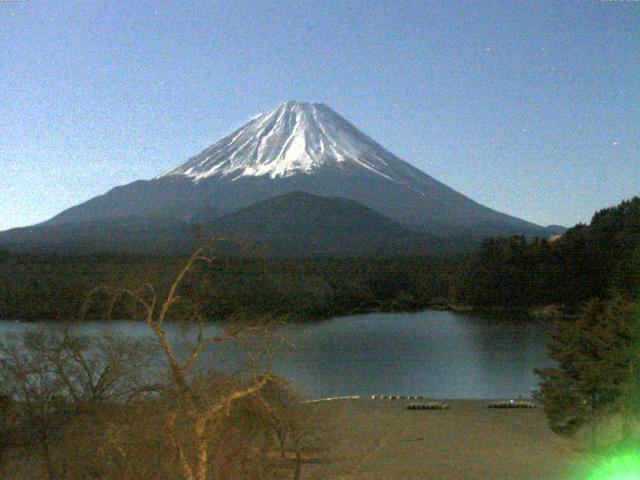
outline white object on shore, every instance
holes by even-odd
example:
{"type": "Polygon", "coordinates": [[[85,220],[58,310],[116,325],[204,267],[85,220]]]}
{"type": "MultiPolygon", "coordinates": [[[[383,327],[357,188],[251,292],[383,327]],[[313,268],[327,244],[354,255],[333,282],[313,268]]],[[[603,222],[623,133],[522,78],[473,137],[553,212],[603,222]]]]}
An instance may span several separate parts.
{"type": "Polygon", "coordinates": [[[318,399],[316,399],[308,400],[301,402],[306,404],[310,403],[314,403],[330,401],[343,400],[357,400],[361,399],[361,397],[357,395],[354,396],[346,396],[330,397],[318,399]]]}
{"type": "Polygon", "coordinates": [[[371,398],[373,400],[423,400],[425,396],[419,395],[412,395],[408,396],[398,395],[372,395],[371,398]]]}

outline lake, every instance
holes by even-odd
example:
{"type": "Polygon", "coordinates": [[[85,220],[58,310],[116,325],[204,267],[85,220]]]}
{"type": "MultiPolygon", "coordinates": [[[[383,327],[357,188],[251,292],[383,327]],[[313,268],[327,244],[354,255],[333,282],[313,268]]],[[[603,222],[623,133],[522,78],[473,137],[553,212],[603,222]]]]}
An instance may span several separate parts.
{"type": "MultiPolygon", "coordinates": [[[[434,398],[476,399],[529,397],[537,387],[538,378],[533,372],[533,368],[552,365],[546,354],[547,326],[537,322],[505,321],[498,322],[469,315],[435,310],[414,313],[375,313],[342,317],[316,323],[287,326],[280,331],[292,345],[279,352],[274,359],[275,372],[290,379],[293,384],[311,397],[346,395],[396,394],[403,395],[419,394],[434,398]]],[[[142,337],[147,335],[146,325],[140,322],[88,322],[81,327],[84,331],[97,333],[110,327],[131,336],[142,337]]],[[[27,328],[33,328],[34,324],[0,321],[0,335],[27,328]]],[[[207,330],[214,334],[220,328],[212,324],[207,330]]],[[[179,328],[173,327],[172,335],[179,335],[179,328]]],[[[202,362],[212,361],[205,356],[202,362]]]]}

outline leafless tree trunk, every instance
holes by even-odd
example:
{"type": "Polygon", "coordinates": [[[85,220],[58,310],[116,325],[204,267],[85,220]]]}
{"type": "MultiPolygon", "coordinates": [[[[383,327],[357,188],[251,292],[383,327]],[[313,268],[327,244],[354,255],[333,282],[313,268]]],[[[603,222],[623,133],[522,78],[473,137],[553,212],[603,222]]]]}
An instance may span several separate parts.
{"type": "Polygon", "coordinates": [[[141,306],[144,312],[144,320],[150,331],[156,338],[168,363],[172,381],[175,386],[175,403],[180,406],[168,413],[166,425],[173,442],[183,480],[207,480],[209,469],[210,432],[215,422],[227,415],[233,403],[245,397],[255,395],[272,377],[271,367],[259,373],[256,368],[250,384],[223,394],[216,398],[208,398],[198,385],[190,379],[190,371],[198,358],[208,346],[232,340],[237,340],[243,335],[262,331],[263,327],[228,328],[221,335],[209,336],[205,332],[206,322],[204,317],[199,311],[193,312],[189,320],[197,324],[197,339],[188,352],[181,358],[168,336],[165,326],[172,308],[180,298],[178,291],[185,278],[195,267],[198,262],[212,264],[213,258],[206,255],[206,251],[211,247],[211,243],[194,252],[179,271],[169,288],[166,295],[161,299],[153,286],[146,282],[138,291],[124,288],[113,290],[108,314],[111,316],[115,304],[121,296],[128,296],[141,306]],[[179,431],[187,423],[190,434],[187,442],[179,431]],[[179,418],[183,424],[178,426],[179,418]]]}
{"type": "Polygon", "coordinates": [[[297,449],[295,453],[296,457],[296,461],[294,475],[294,480],[299,480],[300,478],[302,465],[302,461],[301,452],[297,449]]]}

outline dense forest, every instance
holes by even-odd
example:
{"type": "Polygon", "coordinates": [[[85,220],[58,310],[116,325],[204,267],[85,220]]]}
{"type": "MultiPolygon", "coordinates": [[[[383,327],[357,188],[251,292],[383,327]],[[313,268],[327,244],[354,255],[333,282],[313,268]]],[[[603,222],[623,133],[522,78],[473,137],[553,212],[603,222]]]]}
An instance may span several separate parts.
{"type": "MultiPolygon", "coordinates": [[[[283,259],[222,257],[210,265],[199,265],[182,289],[182,299],[201,305],[211,320],[219,320],[240,312],[269,313],[288,316],[293,320],[317,319],[345,313],[375,310],[405,310],[446,303],[450,279],[455,273],[456,262],[452,260],[436,260],[425,257],[334,259],[283,259]]],[[[136,288],[146,281],[162,291],[184,261],[183,257],[91,255],[76,256],[34,255],[5,255],[0,262],[0,318],[34,320],[43,319],[62,320],[77,317],[91,292],[102,285],[136,288]]],[[[121,318],[137,317],[136,313],[121,305],[115,315],[121,318]]],[[[101,310],[100,295],[94,297],[95,304],[88,312],[97,319],[101,310]]]]}
{"type": "MultiPolygon", "coordinates": [[[[253,256],[221,255],[210,265],[199,266],[181,292],[185,301],[200,305],[210,319],[217,320],[242,312],[284,314],[293,320],[319,319],[335,315],[376,310],[412,310],[429,307],[474,309],[480,311],[529,311],[534,308],[554,304],[573,309],[592,298],[604,298],[614,291],[628,299],[640,289],[640,197],[595,213],[590,225],[577,225],[557,239],[528,239],[522,236],[486,239],[476,253],[462,257],[434,257],[420,256],[357,258],[257,258],[253,256]]],[[[91,292],[102,285],[137,287],[147,281],[162,290],[184,261],[183,256],[67,255],[31,255],[0,252],[0,317],[23,320],[77,318],[91,292]]],[[[137,312],[121,304],[115,311],[120,318],[137,317],[137,312]]],[[[100,296],[88,313],[96,318],[100,315],[100,296]]]]}
{"type": "Polygon", "coordinates": [[[599,211],[593,217],[590,225],[578,224],[556,240],[536,239],[528,242],[521,235],[506,239],[491,239],[484,241],[480,249],[464,265],[461,276],[454,280],[457,301],[469,304],[481,309],[522,308],[553,304],[576,307],[593,298],[601,299],[611,296],[614,292],[630,300],[640,291],[640,198],[636,197],[617,206],[599,211]]]}

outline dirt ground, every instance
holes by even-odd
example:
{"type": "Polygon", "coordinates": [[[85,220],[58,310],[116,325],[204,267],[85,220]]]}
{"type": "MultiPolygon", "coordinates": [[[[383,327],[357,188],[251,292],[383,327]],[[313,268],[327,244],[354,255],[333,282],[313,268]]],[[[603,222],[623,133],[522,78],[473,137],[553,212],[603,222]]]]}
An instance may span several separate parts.
{"type": "Polygon", "coordinates": [[[549,429],[542,409],[487,409],[485,401],[452,400],[450,410],[414,411],[404,408],[410,401],[358,400],[341,400],[314,404],[313,408],[321,420],[328,444],[335,446],[327,456],[327,460],[307,463],[303,469],[303,479],[358,479],[362,480],[403,479],[465,480],[484,479],[544,480],[565,480],[576,456],[570,442],[552,433],[549,429]]]}

